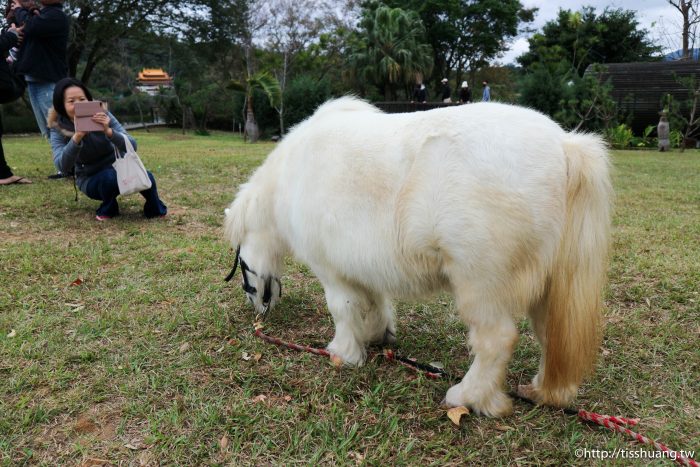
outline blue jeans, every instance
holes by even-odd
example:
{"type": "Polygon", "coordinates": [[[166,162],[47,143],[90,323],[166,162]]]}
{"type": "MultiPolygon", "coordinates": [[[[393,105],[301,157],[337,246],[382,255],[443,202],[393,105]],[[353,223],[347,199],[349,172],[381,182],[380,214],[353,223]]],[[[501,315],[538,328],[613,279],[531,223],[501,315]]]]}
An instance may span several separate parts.
{"type": "Polygon", "coordinates": [[[49,135],[47,125],[47,115],[49,110],[52,106],[53,93],[55,85],[53,82],[35,82],[29,81],[27,85],[28,92],[31,104],[39,129],[43,137],[48,138],[49,135]]]}
{"type": "MultiPolygon", "coordinates": [[[[29,81],[27,84],[28,94],[38,127],[41,133],[44,138],[50,138],[49,130],[47,127],[47,114],[52,105],[53,94],[55,83],[49,82],[35,82],[29,81]]],[[[58,173],[60,173],[60,163],[54,162],[58,173]]]]}
{"type": "MultiPolygon", "coordinates": [[[[119,208],[117,200],[119,193],[119,189],[115,169],[112,167],[108,167],[89,178],[87,182],[83,187],[83,192],[92,199],[98,200],[103,202],[96,211],[96,215],[103,216],[114,217],[119,215],[119,208]]],[[[167,214],[167,208],[159,198],[155,178],[149,170],[148,175],[152,183],[151,188],[140,193],[146,200],[144,207],[144,217],[149,218],[158,217],[167,214]]]]}

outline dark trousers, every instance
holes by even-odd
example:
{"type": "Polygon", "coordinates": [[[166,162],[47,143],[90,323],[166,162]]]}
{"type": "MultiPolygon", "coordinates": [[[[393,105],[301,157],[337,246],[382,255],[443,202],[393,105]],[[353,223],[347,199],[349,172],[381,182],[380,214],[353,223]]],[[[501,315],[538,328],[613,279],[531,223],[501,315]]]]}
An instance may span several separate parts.
{"type": "Polygon", "coordinates": [[[8,178],[13,176],[13,174],[5,159],[4,152],[2,144],[2,138],[3,130],[2,121],[0,118],[0,179],[8,178]]]}
{"type": "MultiPolygon", "coordinates": [[[[119,189],[115,169],[112,167],[108,167],[89,178],[83,190],[86,195],[91,198],[103,202],[96,211],[96,215],[112,217],[119,215],[119,208],[117,200],[119,193],[119,189]]],[[[155,178],[149,170],[148,175],[152,183],[151,188],[140,193],[146,200],[144,207],[144,216],[150,218],[162,216],[167,213],[167,207],[163,204],[158,195],[155,178]]]]}

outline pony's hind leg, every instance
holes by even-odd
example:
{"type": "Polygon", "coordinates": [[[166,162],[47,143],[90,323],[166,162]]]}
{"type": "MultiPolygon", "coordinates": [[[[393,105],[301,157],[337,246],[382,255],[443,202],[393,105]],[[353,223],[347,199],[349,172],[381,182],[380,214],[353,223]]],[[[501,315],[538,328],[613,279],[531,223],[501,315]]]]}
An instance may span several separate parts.
{"type": "Polygon", "coordinates": [[[375,312],[369,312],[365,323],[366,331],[370,338],[369,342],[373,344],[396,344],[395,311],[391,298],[379,295],[373,297],[375,312]]]}
{"type": "Polygon", "coordinates": [[[495,417],[508,415],[512,410],[512,400],[503,392],[506,368],[512,354],[518,335],[514,320],[506,304],[495,302],[499,297],[484,297],[480,300],[465,297],[458,293],[456,297],[459,311],[462,319],[469,327],[469,344],[474,355],[474,361],[461,382],[453,386],[448,391],[444,402],[449,406],[468,406],[479,413],[495,417]]]}
{"type": "Polygon", "coordinates": [[[387,334],[395,335],[393,312],[393,307],[389,301],[383,297],[372,294],[361,287],[357,287],[343,282],[324,283],[325,293],[328,306],[335,324],[335,336],[327,347],[332,354],[342,359],[346,365],[362,365],[366,357],[366,346],[371,342],[383,342],[387,334]]]}

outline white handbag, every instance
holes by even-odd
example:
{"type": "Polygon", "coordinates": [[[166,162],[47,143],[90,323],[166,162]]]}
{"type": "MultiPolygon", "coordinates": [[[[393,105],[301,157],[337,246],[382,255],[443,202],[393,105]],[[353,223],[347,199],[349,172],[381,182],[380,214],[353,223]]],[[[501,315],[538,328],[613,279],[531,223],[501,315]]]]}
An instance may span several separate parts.
{"type": "Polygon", "coordinates": [[[126,151],[123,157],[115,145],[115,161],[112,165],[116,171],[118,184],[120,195],[127,195],[143,191],[151,188],[152,184],[147,172],[134,148],[126,134],[120,134],[124,139],[126,151]]]}

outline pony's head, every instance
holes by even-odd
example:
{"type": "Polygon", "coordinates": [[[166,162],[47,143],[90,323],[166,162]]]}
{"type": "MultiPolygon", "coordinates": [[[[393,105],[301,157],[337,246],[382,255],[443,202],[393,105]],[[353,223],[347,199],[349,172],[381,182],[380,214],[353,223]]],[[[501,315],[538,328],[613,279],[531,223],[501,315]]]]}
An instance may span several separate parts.
{"type": "Polygon", "coordinates": [[[280,279],[282,268],[284,252],[281,241],[276,233],[276,227],[272,221],[271,208],[256,195],[247,183],[241,189],[225,215],[225,236],[236,252],[233,268],[225,280],[230,281],[234,276],[238,265],[240,265],[242,280],[242,287],[254,309],[256,314],[263,316],[276,305],[281,296],[281,284],[280,279]]]}

